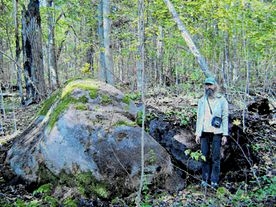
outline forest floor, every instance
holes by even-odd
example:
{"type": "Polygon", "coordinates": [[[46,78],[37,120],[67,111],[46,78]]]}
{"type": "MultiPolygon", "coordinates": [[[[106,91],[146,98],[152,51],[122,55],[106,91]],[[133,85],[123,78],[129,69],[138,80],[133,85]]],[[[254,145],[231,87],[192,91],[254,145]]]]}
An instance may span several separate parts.
{"type": "MultiPolygon", "coordinates": [[[[209,188],[201,188],[198,180],[192,179],[187,183],[187,187],[183,190],[175,194],[170,194],[164,191],[154,192],[144,192],[142,198],[142,206],[146,207],[155,206],[173,207],[180,206],[241,206],[275,206],[276,202],[276,193],[275,162],[275,124],[270,125],[269,123],[264,126],[252,126],[250,133],[257,133],[259,137],[272,136],[272,142],[263,140],[256,146],[261,153],[258,164],[254,165],[248,179],[241,182],[234,182],[225,177],[217,190],[209,188]],[[259,132],[260,128],[266,129],[259,132]],[[269,145],[274,143],[274,147],[269,145]]],[[[0,136],[0,170],[1,168],[7,151],[12,144],[14,137],[24,131],[31,123],[34,120],[36,113],[41,107],[37,103],[26,107],[14,107],[14,109],[6,113],[6,118],[2,117],[1,121],[5,131],[5,135],[0,136]],[[17,130],[15,133],[15,127],[17,130]]],[[[38,197],[31,191],[21,184],[10,183],[6,183],[0,172],[0,206],[6,207],[13,206],[43,206],[40,200],[45,198],[38,197]],[[3,200],[8,201],[6,205],[3,200]]],[[[153,106],[164,112],[169,112],[171,109],[184,107],[184,105],[192,105],[195,103],[193,99],[181,98],[177,96],[172,96],[168,98],[167,94],[163,94],[163,96],[155,97],[148,99],[148,103],[153,106]]],[[[85,201],[75,206],[127,206],[123,200],[113,201],[113,205],[105,201],[98,201],[85,201]]],[[[187,114],[193,113],[188,110],[187,114]]],[[[44,206],[53,206],[48,204],[44,206]]],[[[71,205],[62,205],[66,207],[71,205]]],[[[235,172],[232,172],[234,177],[235,172]]]]}

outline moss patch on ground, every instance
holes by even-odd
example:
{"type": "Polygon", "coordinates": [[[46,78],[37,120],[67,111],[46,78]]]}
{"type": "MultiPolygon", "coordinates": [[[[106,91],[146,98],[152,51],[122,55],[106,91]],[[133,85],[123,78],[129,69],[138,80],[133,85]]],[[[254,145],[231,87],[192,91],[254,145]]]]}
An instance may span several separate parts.
{"type": "Polygon", "coordinates": [[[81,194],[86,197],[96,196],[102,198],[107,198],[109,197],[109,193],[107,189],[108,189],[106,184],[102,182],[95,180],[97,179],[93,176],[92,172],[84,172],[78,173],[74,175],[70,174],[70,175],[64,172],[61,172],[59,176],[60,178],[60,183],[58,184],[64,185],[64,184],[69,186],[70,187],[77,187],[80,193],[81,194]]]}

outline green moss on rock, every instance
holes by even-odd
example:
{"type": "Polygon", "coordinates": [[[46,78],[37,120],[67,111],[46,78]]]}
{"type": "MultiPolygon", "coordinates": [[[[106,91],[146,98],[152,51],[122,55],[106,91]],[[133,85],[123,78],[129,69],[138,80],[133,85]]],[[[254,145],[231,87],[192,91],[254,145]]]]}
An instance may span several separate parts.
{"type": "Polygon", "coordinates": [[[99,87],[97,82],[93,80],[89,79],[85,79],[87,80],[79,80],[71,82],[68,83],[63,90],[61,96],[62,98],[68,94],[72,94],[71,93],[75,88],[79,88],[90,92],[90,97],[92,92],[92,94],[96,95],[94,94],[98,94],[97,93],[99,87]]]}
{"type": "Polygon", "coordinates": [[[107,95],[103,94],[101,96],[101,102],[103,105],[107,105],[112,103],[112,99],[107,95]]]}
{"type": "Polygon", "coordinates": [[[67,109],[69,105],[77,102],[78,101],[69,95],[65,96],[67,97],[62,98],[58,104],[57,105],[55,109],[52,113],[49,120],[49,126],[52,130],[52,128],[56,122],[60,114],[62,114],[65,110],[66,109],[67,109]]]}
{"type": "Polygon", "coordinates": [[[85,96],[83,96],[77,99],[79,103],[80,102],[84,104],[88,102],[88,98],[85,96]]]}
{"type": "Polygon", "coordinates": [[[84,111],[88,109],[87,105],[82,103],[76,103],[75,108],[78,110],[84,111]]]}
{"type": "Polygon", "coordinates": [[[57,90],[59,91],[54,92],[49,98],[44,101],[41,108],[37,114],[39,116],[45,116],[53,104],[57,101],[61,94],[61,90],[57,90]]]}
{"type": "Polygon", "coordinates": [[[121,121],[117,121],[114,125],[115,126],[136,126],[138,125],[134,122],[130,121],[119,120],[121,121]]]}
{"type": "Polygon", "coordinates": [[[71,96],[72,91],[77,88],[84,90],[89,91],[90,98],[96,98],[98,95],[98,84],[96,81],[89,79],[85,79],[87,80],[78,80],[70,82],[66,85],[62,91],[55,95],[50,97],[45,104],[41,113],[45,115],[55,101],[57,101],[58,97],[60,97],[60,100],[55,109],[52,113],[49,120],[49,126],[51,130],[58,118],[71,104],[75,104],[77,110],[86,110],[87,108],[88,107],[84,104],[88,102],[88,98],[85,96],[83,96],[77,99],[71,96]]]}
{"type": "Polygon", "coordinates": [[[122,100],[122,102],[129,105],[131,100],[131,98],[129,96],[125,95],[122,100]]]}
{"type": "Polygon", "coordinates": [[[89,95],[91,99],[93,99],[97,98],[98,94],[98,91],[95,89],[90,89],[89,91],[89,95]]]}

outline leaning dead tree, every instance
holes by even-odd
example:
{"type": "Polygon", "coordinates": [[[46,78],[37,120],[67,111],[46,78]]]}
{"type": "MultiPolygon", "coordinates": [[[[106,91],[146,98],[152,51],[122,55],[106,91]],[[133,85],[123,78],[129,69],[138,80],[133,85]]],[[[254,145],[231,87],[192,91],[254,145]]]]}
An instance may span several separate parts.
{"type": "Polygon", "coordinates": [[[204,57],[202,56],[196,46],[191,37],[191,36],[183,23],[180,19],[173,5],[170,1],[171,0],[164,0],[164,1],[172,15],[180,31],[182,36],[187,44],[192,53],[196,58],[198,63],[199,63],[201,69],[206,77],[213,76],[213,75],[209,69],[204,57]]]}
{"type": "Polygon", "coordinates": [[[26,85],[26,100],[25,104],[27,105],[33,102],[38,102],[45,97],[46,93],[44,74],[43,60],[42,43],[41,21],[39,9],[39,0],[30,0],[27,11],[24,7],[23,9],[22,16],[22,43],[24,67],[24,74],[26,85]]]}

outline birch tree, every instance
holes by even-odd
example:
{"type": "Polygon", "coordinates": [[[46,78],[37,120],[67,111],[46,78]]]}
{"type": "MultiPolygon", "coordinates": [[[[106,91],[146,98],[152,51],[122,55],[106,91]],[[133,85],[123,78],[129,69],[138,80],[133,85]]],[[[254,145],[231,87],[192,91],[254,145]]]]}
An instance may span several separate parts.
{"type": "Polygon", "coordinates": [[[185,26],[181,20],[180,20],[179,16],[176,11],[173,5],[170,1],[171,0],[164,0],[164,2],[167,6],[175,21],[180,31],[182,36],[187,44],[192,53],[196,58],[199,65],[205,76],[207,77],[212,75],[209,69],[204,57],[202,56],[197,48],[185,26]]]}
{"type": "Polygon", "coordinates": [[[111,46],[111,42],[110,37],[111,29],[110,16],[109,18],[110,12],[110,1],[108,0],[99,0],[98,11],[98,31],[100,46],[100,76],[102,80],[110,84],[114,84],[114,77],[113,60],[111,46]]]}
{"type": "MultiPolygon", "coordinates": [[[[4,54],[0,53],[0,76],[3,77],[4,77],[4,67],[3,69],[4,62],[3,55],[4,54]]],[[[3,41],[1,37],[0,38],[0,47],[3,48],[3,41]]]]}
{"type": "Polygon", "coordinates": [[[163,57],[163,43],[164,45],[163,41],[164,37],[163,30],[162,26],[159,26],[159,34],[157,38],[157,65],[156,70],[155,79],[157,82],[159,78],[159,84],[162,85],[163,80],[162,82],[163,67],[162,63],[163,57]]]}
{"type": "Polygon", "coordinates": [[[110,0],[103,0],[103,28],[104,46],[105,58],[106,76],[106,82],[113,85],[114,83],[114,77],[113,63],[110,36],[111,32],[111,28],[110,17],[109,18],[110,12],[110,0]]]}
{"type": "Polygon", "coordinates": [[[17,67],[20,56],[21,50],[19,41],[19,30],[18,13],[18,0],[13,0],[13,12],[14,10],[13,16],[14,20],[15,34],[15,62],[14,66],[16,70],[17,78],[17,84],[19,91],[19,95],[21,98],[21,103],[23,100],[23,94],[22,81],[21,76],[22,72],[20,67],[17,67]]]}
{"type": "Polygon", "coordinates": [[[104,38],[103,21],[103,0],[99,0],[98,7],[98,36],[99,40],[100,54],[99,60],[100,68],[100,79],[104,81],[106,81],[107,74],[106,73],[105,59],[104,46],[104,38]]]}
{"type": "Polygon", "coordinates": [[[141,92],[142,96],[142,126],[141,145],[141,168],[140,185],[138,194],[137,199],[137,203],[139,207],[140,205],[142,189],[144,184],[144,166],[145,162],[144,157],[144,147],[145,119],[145,95],[144,97],[145,89],[144,76],[145,70],[144,66],[145,60],[145,49],[144,44],[145,40],[144,15],[144,0],[138,0],[138,44],[139,42],[138,50],[137,71],[137,84],[138,88],[141,92]]]}
{"type": "Polygon", "coordinates": [[[51,90],[55,90],[58,86],[59,88],[59,81],[57,67],[56,49],[55,42],[55,28],[54,24],[53,7],[53,0],[47,0],[47,4],[48,28],[48,71],[49,85],[51,89],[51,90]]]}

